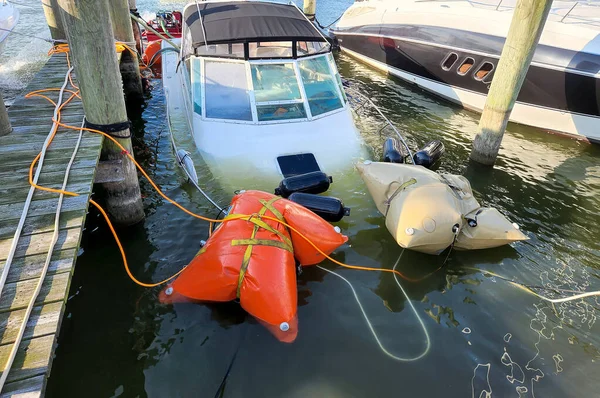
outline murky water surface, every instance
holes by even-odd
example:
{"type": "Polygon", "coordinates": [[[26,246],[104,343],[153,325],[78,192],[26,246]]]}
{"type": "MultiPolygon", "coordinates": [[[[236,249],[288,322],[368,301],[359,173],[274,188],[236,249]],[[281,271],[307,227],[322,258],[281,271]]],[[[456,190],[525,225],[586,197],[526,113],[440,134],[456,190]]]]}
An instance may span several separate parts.
{"type": "MultiPolygon", "coordinates": [[[[388,355],[376,343],[347,282],[319,268],[305,270],[298,282],[300,331],[295,344],[281,344],[234,304],[164,306],[157,302],[157,290],[139,288],[126,277],[118,251],[102,220],[92,213],[75,274],[47,392],[50,397],[113,396],[138,397],[277,397],[475,396],[555,397],[596,396],[600,383],[600,326],[597,321],[600,302],[595,298],[552,305],[481,271],[486,269],[526,284],[574,290],[600,290],[599,270],[600,248],[600,148],[521,126],[509,125],[497,165],[492,169],[470,164],[467,157],[479,118],[341,55],[337,56],[341,74],[363,89],[416,145],[440,138],[448,150],[440,169],[468,177],[480,203],[496,207],[518,224],[531,240],[498,249],[451,253],[443,269],[418,284],[400,281],[411,301],[407,301],[391,275],[340,269],[327,262],[322,265],[350,281],[388,355]],[[423,321],[427,336],[409,304],[423,321]],[[226,373],[225,388],[217,393],[226,373]]],[[[120,233],[134,273],[144,280],[159,280],[176,272],[192,258],[207,235],[207,226],[165,203],[143,182],[147,218],[143,224],[120,233]]],[[[347,263],[391,268],[402,252],[389,235],[359,176],[352,169],[337,177],[330,194],[343,198],[353,215],[338,224],[350,238],[349,244],[336,252],[335,257],[347,263]]],[[[140,118],[134,121],[137,156],[165,191],[193,211],[217,214],[189,184],[176,165],[170,142],[161,82],[157,79],[140,118]]],[[[0,64],[0,87],[10,101],[44,60],[48,44],[25,38],[13,38],[0,64]]],[[[416,279],[439,267],[445,258],[405,251],[397,269],[416,279]]],[[[40,8],[21,8],[26,15],[18,29],[47,37],[40,8]]],[[[202,184],[220,203],[227,203],[232,193],[223,181],[212,180],[200,166],[202,184]]],[[[331,22],[352,2],[320,0],[317,15],[323,24],[331,22]]],[[[364,140],[378,151],[383,138],[374,129],[364,131],[364,140]]],[[[150,0],[138,1],[142,13],[174,5],[150,0]]],[[[266,188],[258,178],[237,188],[266,188]]]]}

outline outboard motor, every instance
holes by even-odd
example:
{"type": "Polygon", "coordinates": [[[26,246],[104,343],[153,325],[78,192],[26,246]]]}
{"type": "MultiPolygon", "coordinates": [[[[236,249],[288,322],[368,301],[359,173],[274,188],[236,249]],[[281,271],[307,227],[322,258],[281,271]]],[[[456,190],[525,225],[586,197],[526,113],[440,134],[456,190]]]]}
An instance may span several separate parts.
{"type": "Polygon", "coordinates": [[[274,193],[283,197],[283,198],[287,198],[292,194],[298,192],[317,194],[325,192],[329,189],[330,185],[333,181],[331,177],[320,171],[315,171],[313,172],[287,177],[280,182],[279,187],[275,189],[274,193]]]}
{"type": "Polygon", "coordinates": [[[437,140],[433,140],[425,145],[425,146],[413,155],[414,164],[423,166],[430,169],[438,162],[445,151],[444,145],[441,141],[437,140]]]}
{"type": "Polygon", "coordinates": [[[388,137],[385,141],[383,145],[383,161],[393,163],[404,163],[406,158],[408,154],[404,146],[400,143],[398,139],[394,137],[388,137]]]}
{"type": "Polygon", "coordinates": [[[333,197],[321,196],[305,193],[297,192],[290,195],[288,199],[307,208],[328,222],[338,222],[345,216],[350,216],[350,208],[344,207],[343,203],[340,199],[333,197]]]}

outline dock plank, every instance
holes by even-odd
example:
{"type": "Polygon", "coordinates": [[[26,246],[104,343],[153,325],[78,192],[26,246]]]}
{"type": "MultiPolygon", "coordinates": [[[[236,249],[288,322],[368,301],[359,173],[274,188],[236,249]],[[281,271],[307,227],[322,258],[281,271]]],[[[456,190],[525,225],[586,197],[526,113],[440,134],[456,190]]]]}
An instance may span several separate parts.
{"type": "Polygon", "coordinates": [[[0,396],[0,398],[37,398],[41,397],[42,392],[45,380],[44,375],[33,377],[18,381],[6,384],[0,396]]]}
{"type": "MultiPolygon", "coordinates": [[[[42,287],[31,316],[27,321],[24,336],[0,397],[39,397],[43,395],[52,360],[81,238],[103,137],[85,132],[70,173],[67,189],[82,194],[76,197],[65,197],[60,215],[58,237],[42,287]]],[[[30,187],[28,175],[31,162],[41,150],[51,128],[54,108],[49,102],[41,98],[26,98],[22,94],[8,110],[14,132],[0,139],[0,239],[0,273],[4,268],[30,187]]],[[[54,223],[59,194],[37,190],[34,194],[22,231],[16,243],[16,250],[5,285],[0,295],[0,373],[7,371],[5,365],[25,317],[26,310],[41,276],[54,231],[54,223]]],[[[48,150],[38,183],[53,188],[61,188],[66,167],[78,138],[78,132],[60,127],[48,150]]],[[[52,55],[24,92],[62,86],[67,69],[65,54],[52,55]]],[[[79,127],[85,114],[80,100],[74,99],[62,111],[61,122],[79,127]]],[[[47,96],[56,101],[58,92],[46,92],[47,96]]],[[[64,100],[68,99],[71,93],[65,93],[64,100]]]]}

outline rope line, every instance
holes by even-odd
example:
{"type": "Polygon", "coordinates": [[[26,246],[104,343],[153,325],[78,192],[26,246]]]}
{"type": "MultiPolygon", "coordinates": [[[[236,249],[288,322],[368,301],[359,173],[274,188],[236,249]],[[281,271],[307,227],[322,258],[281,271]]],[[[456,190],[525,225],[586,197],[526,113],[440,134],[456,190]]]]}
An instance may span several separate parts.
{"type": "MultiPolygon", "coordinates": [[[[420,354],[414,357],[401,357],[393,354],[383,345],[362,304],[354,287],[351,282],[337,272],[330,270],[319,265],[317,267],[342,279],[350,288],[368,327],[376,342],[383,353],[392,359],[402,362],[412,362],[421,359],[430,351],[431,345],[431,340],[427,329],[423,320],[414,306],[411,300],[397,278],[397,274],[394,274],[394,279],[410,306],[415,316],[419,322],[423,331],[425,338],[425,348],[420,354]]],[[[404,248],[393,266],[394,271],[398,265],[404,252],[404,248]]]]}

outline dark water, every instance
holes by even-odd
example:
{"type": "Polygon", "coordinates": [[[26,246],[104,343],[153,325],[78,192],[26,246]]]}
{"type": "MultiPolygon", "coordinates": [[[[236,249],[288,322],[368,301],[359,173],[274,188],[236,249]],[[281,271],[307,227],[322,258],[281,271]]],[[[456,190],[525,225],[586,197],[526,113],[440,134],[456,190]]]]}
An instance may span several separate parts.
{"type": "MultiPolygon", "coordinates": [[[[418,315],[422,318],[431,342],[427,354],[417,361],[397,361],[386,355],[376,343],[346,282],[318,268],[308,269],[298,278],[300,334],[293,345],[281,344],[234,304],[162,306],[157,299],[158,290],[136,287],[125,274],[118,251],[102,220],[91,212],[72,286],[47,392],[49,397],[214,397],[235,356],[222,393],[223,397],[299,397],[474,396],[571,397],[596,396],[600,383],[600,326],[596,322],[600,302],[593,298],[553,306],[497,278],[486,276],[478,269],[488,270],[528,284],[575,290],[600,290],[600,209],[600,147],[510,124],[496,167],[486,168],[468,163],[469,150],[477,125],[477,115],[454,107],[408,85],[367,68],[345,56],[337,56],[342,75],[364,89],[415,145],[439,137],[448,148],[441,170],[468,177],[481,204],[494,206],[518,223],[531,240],[502,248],[470,252],[452,252],[445,267],[420,283],[401,282],[418,315]]],[[[199,240],[206,239],[207,227],[164,202],[143,182],[147,218],[143,224],[120,232],[133,272],[144,281],[158,281],[176,272],[197,253],[199,240]]],[[[393,355],[407,358],[420,356],[427,347],[425,334],[403,293],[389,274],[343,270],[327,262],[322,265],[351,281],[384,347],[393,355]]],[[[177,168],[171,147],[160,80],[156,80],[148,101],[135,123],[136,156],[167,193],[193,211],[216,215],[177,168]]],[[[335,257],[347,263],[391,268],[401,254],[356,173],[337,176],[332,192],[353,208],[351,217],[338,224],[350,238],[349,244],[336,252],[335,257]]],[[[416,279],[443,264],[444,258],[405,251],[397,269],[416,279]]],[[[320,0],[317,15],[324,24],[332,21],[352,2],[320,0]]],[[[203,185],[223,204],[232,196],[219,181],[201,177],[203,185]]],[[[383,137],[366,129],[364,140],[378,149],[383,137]]],[[[142,10],[171,7],[151,0],[137,2],[142,10]]],[[[258,178],[243,188],[260,185],[258,178]]]]}

